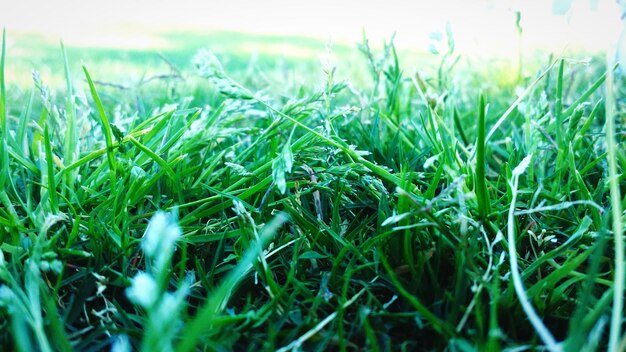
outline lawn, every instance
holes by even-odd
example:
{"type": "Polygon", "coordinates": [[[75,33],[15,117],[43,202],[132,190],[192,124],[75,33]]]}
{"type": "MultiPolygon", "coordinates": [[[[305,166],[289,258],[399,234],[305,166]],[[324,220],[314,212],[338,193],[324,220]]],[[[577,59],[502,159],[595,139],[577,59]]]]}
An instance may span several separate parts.
{"type": "Polygon", "coordinates": [[[125,50],[65,47],[44,38],[6,32],[0,64],[0,344],[5,351],[131,351],[325,350],[424,351],[624,350],[626,344],[623,328],[624,258],[622,236],[626,186],[623,171],[626,167],[623,78],[602,55],[527,53],[523,68],[511,60],[464,57],[455,52],[453,37],[443,37],[437,54],[395,49],[392,38],[386,43],[328,44],[311,38],[256,36],[234,33],[189,34],[163,33],[160,38],[168,44],[159,50],[125,50]]]}

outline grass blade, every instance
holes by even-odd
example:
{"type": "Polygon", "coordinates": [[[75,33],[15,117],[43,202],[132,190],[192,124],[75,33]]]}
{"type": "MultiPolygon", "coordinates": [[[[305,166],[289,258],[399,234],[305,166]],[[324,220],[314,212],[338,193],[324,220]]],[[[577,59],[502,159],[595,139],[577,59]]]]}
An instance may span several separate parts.
{"type": "Polygon", "coordinates": [[[530,163],[532,157],[532,153],[524,159],[513,171],[512,178],[510,182],[511,192],[511,200],[509,209],[507,230],[508,234],[508,250],[510,262],[511,272],[514,287],[520,303],[529,320],[537,333],[548,349],[552,352],[562,351],[559,344],[537,314],[531,303],[529,298],[526,293],[521,275],[518,267],[515,233],[515,214],[516,200],[518,192],[518,186],[519,176],[524,173],[530,163]]]}
{"type": "Polygon", "coordinates": [[[476,184],[476,194],[478,202],[479,212],[481,219],[485,220],[490,212],[489,196],[487,192],[485,168],[486,164],[485,157],[485,109],[486,109],[483,95],[481,93],[479,100],[478,137],[477,135],[476,150],[476,176],[475,180],[476,184]]]}
{"type": "Polygon", "coordinates": [[[4,72],[5,64],[6,42],[6,30],[3,28],[2,37],[2,46],[0,54],[0,159],[0,190],[4,191],[7,176],[9,173],[9,168],[8,137],[8,128],[6,106],[5,77],[4,72]]]}
{"type": "Polygon", "coordinates": [[[555,127],[556,133],[556,141],[559,146],[563,145],[562,127],[563,127],[562,101],[563,97],[563,81],[564,61],[565,60],[561,59],[559,65],[557,77],[556,93],[555,112],[555,117],[556,123],[555,127]]]}
{"type": "Polygon", "coordinates": [[[534,88],[552,68],[558,60],[555,60],[549,65],[547,69],[542,72],[518,97],[501,116],[498,120],[490,130],[485,139],[485,143],[489,141],[493,135],[498,129],[502,123],[506,120],[520,103],[531,93],[534,88]]]}
{"type": "Polygon", "coordinates": [[[400,294],[407,299],[417,312],[418,312],[428,321],[432,324],[434,330],[448,338],[456,337],[456,331],[433,313],[416,297],[404,288],[396,276],[387,260],[382,253],[380,255],[381,261],[387,272],[391,281],[400,294]]]}
{"type": "Polygon", "coordinates": [[[199,311],[195,318],[187,324],[185,331],[181,339],[181,343],[176,348],[176,352],[188,352],[194,350],[197,343],[201,336],[206,330],[211,328],[212,323],[216,318],[227,303],[232,292],[239,283],[252,268],[254,263],[262,253],[264,246],[275,234],[279,229],[288,219],[285,214],[279,213],[272,221],[265,225],[258,238],[246,251],[239,263],[231,271],[220,285],[208,297],[205,304],[199,311]]]}
{"type": "Polygon", "coordinates": [[[116,195],[116,167],[114,150],[111,127],[102,103],[98,95],[93,82],[85,66],[82,67],[89,85],[91,93],[97,108],[100,118],[106,143],[106,151],[109,167],[110,189],[111,195],[116,195]]]}
{"type": "MultiPolygon", "coordinates": [[[[618,149],[615,137],[615,133],[616,105],[614,87],[614,70],[607,71],[606,94],[606,128],[605,126],[608,169],[608,179],[610,190],[610,199],[612,215],[612,227],[614,239],[615,262],[614,277],[614,290],[613,303],[610,327],[609,346],[609,351],[617,351],[620,343],[622,321],[624,302],[624,291],[625,287],[624,282],[625,267],[623,231],[619,174],[617,168],[617,155],[618,149]]],[[[607,56],[607,66],[612,67],[612,57],[609,53],[607,56]]]]}
{"type": "Polygon", "coordinates": [[[51,148],[51,144],[50,140],[48,124],[46,124],[44,128],[44,136],[45,158],[47,169],[47,183],[48,193],[50,204],[50,210],[54,213],[58,213],[58,197],[56,187],[55,177],[54,172],[54,157],[51,148]]]}
{"type": "MultiPolygon", "coordinates": [[[[65,165],[70,165],[74,163],[79,153],[79,147],[77,131],[76,112],[74,101],[74,95],[66,48],[61,40],[60,45],[63,53],[64,71],[66,83],[66,129],[64,151],[63,157],[65,165]]],[[[75,184],[76,172],[69,172],[65,174],[65,182],[67,189],[72,190],[75,184]]]]}
{"type": "MultiPolygon", "coordinates": [[[[576,101],[563,112],[563,118],[570,116],[578,106],[587,100],[594,92],[600,88],[607,78],[609,70],[608,70],[592,84],[576,101]]],[[[616,62],[614,65],[610,65],[606,67],[612,67],[613,69],[609,71],[613,72],[617,69],[618,65],[616,62]]]]}

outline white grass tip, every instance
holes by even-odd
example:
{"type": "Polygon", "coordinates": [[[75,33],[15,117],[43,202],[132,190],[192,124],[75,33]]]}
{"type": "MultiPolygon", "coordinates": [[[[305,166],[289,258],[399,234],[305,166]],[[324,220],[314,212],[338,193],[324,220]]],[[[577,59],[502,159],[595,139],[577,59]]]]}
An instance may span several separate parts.
{"type": "Polygon", "coordinates": [[[512,172],[513,177],[519,176],[520,175],[524,173],[530,164],[533,154],[531,153],[524,158],[512,172]]]}

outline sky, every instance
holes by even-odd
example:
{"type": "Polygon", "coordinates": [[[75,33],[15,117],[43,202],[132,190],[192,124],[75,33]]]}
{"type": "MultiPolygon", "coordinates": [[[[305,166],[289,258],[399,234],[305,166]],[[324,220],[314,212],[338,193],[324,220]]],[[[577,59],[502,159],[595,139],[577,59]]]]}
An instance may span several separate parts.
{"type": "Polygon", "coordinates": [[[557,53],[562,48],[605,50],[616,42],[623,25],[620,20],[620,13],[616,0],[460,0],[424,1],[392,0],[379,1],[361,0],[317,0],[313,1],[287,0],[210,0],[206,1],[124,0],[92,1],[82,0],[0,0],[0,25],[11,31],[40,33],[61,38],[70,46],[104,46],[124,48],[148,48],[163,45],[153,33],[170,30],[185,30],[204,31],[221,30],[280,35],[302,35],[340,42],[352,43],[360,41],[363,28],[372,42],[381,41],[396,32],[396,46],[425,50],[431,41],[431,33],[443,30],[449,23],[459,52],[494,54],[515,52],[519,43],[515,25],[515,10],[522,12],[523,46],[529,48],[547,48],[557,53]]]}

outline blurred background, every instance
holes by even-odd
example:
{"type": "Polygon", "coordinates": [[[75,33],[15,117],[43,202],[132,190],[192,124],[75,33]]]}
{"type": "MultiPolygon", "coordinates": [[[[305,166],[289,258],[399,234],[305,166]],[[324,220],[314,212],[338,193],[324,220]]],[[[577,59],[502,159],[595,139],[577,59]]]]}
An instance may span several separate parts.
{"type": "Polygon", "coordinates": [[[450,49],[448,37],[452,37],[455,53],[467,57],[496,60],[513,65],[524,56],[569,53],[573,56],[600,54],[616,42],[621,28],[619,5],[615,0],[535,0],[523,1],[489,0],[456,1],[354,0],[335,1],[263,0],[252,1],[234,0],[193,1],[137,0],[84,1],[80,0],[33,0],[13,1],[3,0],[0,23],[7,31],[8,67],[7,80],[17,83],[30,79],[30,70],[37,67],[52,85],[58,80],[55,73],[61,60],[59,40],[63,40],[72,62],[96,66],[107,64],[107,76],[137,79],[165,57],[173,64],[185,68],[190,66],[190,58],[199,48],[207,48],[227,58],[227,64],[236,66],[247,65],[253,60],[265,61],[269,64],[319,62],[331,42],[333,54],[352,62],[351,54],[358,54],[356,43],[361,43],[365,32],[371,47],[379,48],[395,34],[394,42],[402,57],[411,62],[426,62],[450,49]]]}

